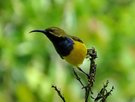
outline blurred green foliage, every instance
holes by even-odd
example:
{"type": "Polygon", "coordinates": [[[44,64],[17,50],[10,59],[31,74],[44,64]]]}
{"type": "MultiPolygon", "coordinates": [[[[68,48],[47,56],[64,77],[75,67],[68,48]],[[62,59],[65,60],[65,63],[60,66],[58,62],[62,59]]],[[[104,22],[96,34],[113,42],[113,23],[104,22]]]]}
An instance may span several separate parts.
{"type": "MultiPolygon", "coordinates": [[[[80,37],[86,44],[88,48],[95,47],[98,53],[97,66],[96,83],[95,81],[94,91],[96,92],[100,89],[107,79],[110,81],[110,85],[114,85],[115,89],[110,97],[109,96],[108,102],[134,102],[135,100],[135,34],[135,4],[134,0],[1,0],[0,3],[0,102],[61,102],[61,100],[56,93],[51,87],[52,83],[53,84],[57,85],[61,90],[64,95],[67,102],[83,102],[83,92],[80,85],[73,76],[72,67],[59,57],[49,40],[41,34],[36,33],[32,34],[29,34],[29,31],[36,29],[44,29],[51,26],[55,26],[63,28],[67,33],[80,37]]],[[[89,62],[86,60],[82,66],[86,72],[89,66],[89,62]]]]}

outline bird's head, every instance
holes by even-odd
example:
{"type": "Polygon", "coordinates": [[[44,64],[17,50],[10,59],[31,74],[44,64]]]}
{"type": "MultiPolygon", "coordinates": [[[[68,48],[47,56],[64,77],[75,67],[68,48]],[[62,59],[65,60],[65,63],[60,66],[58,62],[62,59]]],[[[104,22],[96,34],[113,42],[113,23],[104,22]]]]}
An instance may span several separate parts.
{"type": "Polygon", "coordinates": [[[65,35],[66,35],[65,31],[57,27],[50,27],[44,30],[33,30],[29,33],[35,32],[39,32],[44,33],[48,38],[50,36],[61,37],[65,35]]]}

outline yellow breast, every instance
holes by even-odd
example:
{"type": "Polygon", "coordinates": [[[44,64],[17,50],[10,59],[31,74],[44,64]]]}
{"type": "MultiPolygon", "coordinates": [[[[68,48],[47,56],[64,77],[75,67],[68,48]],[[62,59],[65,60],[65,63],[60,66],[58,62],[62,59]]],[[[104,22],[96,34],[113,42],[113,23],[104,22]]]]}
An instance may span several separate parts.
{"type": "Polygon", "coordinates": [[[82,43],[77,41],[74,41],[73,49],[68,56],[65,56],[64,59],[71,64],[75,66],[78,66],[83,63],[84,60],[86,56],[87,52],[86,46],[82,43]]]}

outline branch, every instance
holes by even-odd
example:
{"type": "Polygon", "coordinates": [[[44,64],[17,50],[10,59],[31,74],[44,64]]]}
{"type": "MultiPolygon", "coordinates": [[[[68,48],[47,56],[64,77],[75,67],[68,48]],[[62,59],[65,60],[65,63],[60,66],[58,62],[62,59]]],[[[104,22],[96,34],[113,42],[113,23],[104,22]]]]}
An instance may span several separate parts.
{"type": "Polygon", "coordinates": [[[77,74],[73,68],[74,75],[75,75],[77,80],[79,81],[82,86],[83,89],[85,87],[82,81],[81,80],[81,79],[77,74]]]}
{"type": "Polygon", "coordinates": [[[102,101],[100,102],[105,102],[108,96],[111,95],[112,90],[113,92],[114,86],[111,87],[113,88],[109,91],[106,90],[108,89],[106,89],[108,85],[109,81],[107,80],[106,84],[105,84],[96,97],[94,101],[95,102],[99,101],[100,100],[102,101]]]}
{"type": "MultiPolygon", "coordinates": [[[[93,85],[95,81],[96,69],[95,59],[97,58],[97,51],[96,53],[95,48],[91,48],[93,49],[88,49],[87,55],[89,56],[90,64],[89,74],[87,75],[89,75],[88,79],[88,83],[86,87],[85,98],[85,102],[88,102],[88,100],[90,92],[92,93],[90,94],[93,94],[92,89],[93,85]]],[[[92,96],[91,95],[91,97],[92,97],[92,96]]]]}
{"type": "Polygon", "coordinates": [[[54,88],[58,95],[63,101],[64,102],[66,102],[64,97],[61,93],[60,91],[56,86],[52,85],[52,88],[54,88]]]}

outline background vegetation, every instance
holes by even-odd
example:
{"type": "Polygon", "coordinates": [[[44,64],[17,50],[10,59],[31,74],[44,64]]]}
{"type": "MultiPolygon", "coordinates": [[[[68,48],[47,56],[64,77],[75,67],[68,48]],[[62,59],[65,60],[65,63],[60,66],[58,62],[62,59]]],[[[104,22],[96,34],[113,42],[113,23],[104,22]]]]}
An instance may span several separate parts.
{"type": "MultiPolygon", "coordinates": [[[[61,102],[61,100],[56,93],[51,87],[52,83],[53,84],[57,85],[61,90],[65,97],[68,102],[83,102],[83,91],[80,87],[80,84],[76,80],[73,75],[72,66],[67,63],[58,56],[49,40],[41,34],[37,33],[29,34],[29,31],[36,29],[44,29],[51,26],[55,26],[63,28],[67,33],[80,37],[85,43],[88,48],[95,47],[98,53],[97,66],[96,83],[95,81],[94,91],[96,92],[100,89],[107,79],[110,81],[110,86],[114,85],[115,89],[112,95],[108,98],[108,102],[135,102],[135,4],[134,0],[1,0],[0,3],[0,102],[61,102]]],[[[86,72],[90,63],[87,60],[83,63],[82,67],[86,72]]]]}

